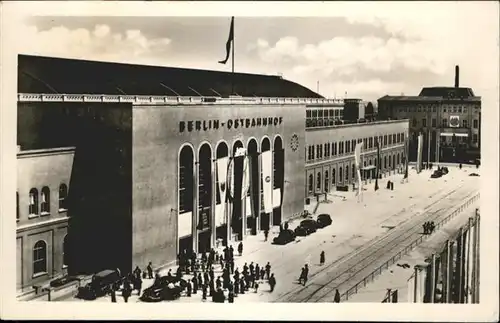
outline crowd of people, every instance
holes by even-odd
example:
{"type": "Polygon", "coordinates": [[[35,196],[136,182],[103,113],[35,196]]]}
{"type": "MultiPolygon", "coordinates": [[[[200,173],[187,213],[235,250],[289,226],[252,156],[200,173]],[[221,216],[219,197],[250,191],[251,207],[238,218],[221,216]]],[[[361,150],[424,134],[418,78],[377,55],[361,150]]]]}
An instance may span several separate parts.
{"type": "Polygon", "coordinates": [[[423,228],[424,234],[431,234],[433,233],[435,229],[435,225],[434,221],[428,221],[423,224],[423,228]]]}
{"type": "MultiPolygon", "coordinates": [[[[253,262],[247,263],[240,269],[235,264],[235,251],[232,245],[225,247],[220,255],[213,247],[209,252],[203,252],[197,255],[194,251],[188,252],[184,249],[178,256],[178,266],[175,273],[176,278],[186,280],[185,296],[190,297],[201,292],[203,302],[210,297],[213,302],[222,303],[226,302],[233,303],[236,297],[252,291],[257,293],[261,284],[266,282],[269,286],[269,291],[273,292],[276,285],[276,279],[271,270],[270,262],[262,266],[253,262]]],[[[141,294],[143,279],[152,279],[159,280],[160,276],[158,271],[153,278],[154,270],[150,261],[144,272],[137,266],[132,273],[125,275],[123,279],[122,297],[127,303],[133,291],[137,289],[137,296],[141,294]]],[[[111,302],[116,302],[116,293],[120,288],[117,283],[110,290],[111,302]]],[[[236,248],[239,256],[243,255],[243,244],[241,241],[236,248]]],[[[173,277],[174,273],[169,269],[166,276],[173,277]]]]}

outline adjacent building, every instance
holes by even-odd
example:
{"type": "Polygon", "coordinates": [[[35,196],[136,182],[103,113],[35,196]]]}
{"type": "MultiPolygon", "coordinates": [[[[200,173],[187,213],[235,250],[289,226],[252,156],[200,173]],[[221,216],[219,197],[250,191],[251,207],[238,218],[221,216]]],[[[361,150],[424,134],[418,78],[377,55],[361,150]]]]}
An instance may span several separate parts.
{"type": "Polygon", "coordinates": [[[353,181],[354,142],[364,142],[362,162],[366,178],[373,176],[376,163],[375,139],[381,144],[381,169],[394,170],[402,163],[405,139],[408,135],[408,120],[342,124],[343,100],[326,99],[304,87],[279,77],[247,74],[97,62],[20,55],[18,65],[18,215],[17,238],[18,289],[22,289],[62,274],[92,273],[106,268],[119,268],[125,272],[152,261],[155,266],[173,264],[181,250],[205,251],[214,246],[217,239],[234,241],[281,224],[304,210],[304,201],[311,195],[336,189],[353,181]]]}
{"type": "Polygon", "coordinates": [[[481,118],[481,97],[475,95],[472,89],[459,86],[459,67],[456,66],[455,87],[424,87],[418,96],[384,96],[378,100],[379,118],[384,119],[410,119],[410,150],[409,154],[410,160],[415,161],[417,157],[417,140],[419,132],[424,134],[423,161],[440,162],[470,162],[480,158],[481,118]]]}

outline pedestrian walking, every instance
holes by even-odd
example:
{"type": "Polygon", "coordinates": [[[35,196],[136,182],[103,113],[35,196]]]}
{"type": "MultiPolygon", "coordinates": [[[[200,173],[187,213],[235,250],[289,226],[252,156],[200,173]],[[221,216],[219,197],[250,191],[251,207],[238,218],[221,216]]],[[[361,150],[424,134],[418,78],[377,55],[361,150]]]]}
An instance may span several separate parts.
{"type": "Polygon", "coordinates": [[[276,280],[273,273],[272,275],[271,273],[271,276],[269,278],[270,292],[273,292],[276,285],[276,280]]]}
{"type": "Polygon", "coordinates": [[[390,185],[390,189],[393,190],[394,190],[394,184],[391,180],[390,185]]]}
{"type": "Polygon", "coordinates": [[[231,274],[235,273],[234,272],[234,269],[235,263],[233,258],[231,258],[229,265],[231,274]]]}
{"type": "Polygon", "coordinates": [[[256,280],[260,280],[260,268],[258,264],[256,264],[255,269],[256,280]]]}
{"type": "Polygon", "coordinates": [[[265,242],[269,241],[268,240],[269,231],[266,229],[264,232],[265,242]]]}
{"type": "Polygon", "coordinates": [[[255,268],[253,263],[252,261],[250,265],[249,266],[251,276],[252,275],[254,274],[254,270],[255,268]]]}
{"type": "Polygon", "coordinates": [[[116,291],[114,287],[112,287],[110,293],[111,297],[111,301],[112,303],[116,303],[117,302],[116,295],[116,291]]]}
{"type": "Polygon", "coordinates": [[[203,280],[205,285],[207,285],[209,283],[210,279],[209,273],[207,272],[205,272],[204,275],[204,280],[203,280]]]}
{"type": "Polygon", "coordinates": [[[138,277],[136,281],[137,281],[137,287],[138,295],[140,296],[142,288],[142,284],[143,282],[141,278],[142,277],[138,277]]]}
{"type": "Polygon", "coordinates": [[[248,272],[249,267],[248,266],[246,262],[245,263],[243,267],[243,273],[245,276],[248,272]]]}
{"type": "Polygon", "coordinates": [[[238,280],[239,278],[240,273],[239,272],[238,268],[236,268],[236,270],[234,272],[234,276],[233,276],[235,280],[238,280]]]}
{"type": "Polygon", "coordinates": [[[192,287],[191,280],[189,280],[188,279],[186,288],[187,296],[187,297],[191,297],[192,289],[192,287]]]}
{"type": "Polygon", "coordinates": [[[234,284],[234,289],[235,295],[236,297],[239,292],[240,290],[240,283],[239,279],[235,279],[234,284]]]}
{"type": "Polygon", "coordinates": [[[243,244],[241,241],[238,245],[238,250],[239,256],[241,256],[243,252],[243,244]]]}
{"type": "Polygon", "coordinates": [[[246,288],[244,279],[240,279],[240,293],[243,294],[245,293],[245,290],[246,288]]]}
{"type": "Polygon", "coordinates": [[[136,267],[133,272],[134,276],[138,278],[141,277],[141,271],[139,267],[140,266],[136,266],[136,267]]]}
{"type": "Polygon", "coordinates": [[[234,303],[234,299],[235,295],[231,290],[228,294],[228,302],[230,303],[234,303]]]}
{"type": "Polygon", "coordinates": [[[149,262],[148,266],[147,267],[148,277],[149,279],[153,279],[153,275],[152,262],[149,262]]]}
{"type": "Polygon", "coordinates": [[[325,253],[323,250],[320,254],[320,265],[324,265],[325,261],[325,253]]]}
{"type": "Polygon", "coordinates": [[[423,231],[424,235],[427,234],[427,222],[426,222],[421,226],[423,227],[423,231]]]}
{"type": "Polygon", "coordinates": [[[232,245],[230,245],[229,250],[230,259],[233,260],[234,260],[234,249],[232,245]]]}
{"type": "Polygon", "coordinates": [[[255,294],[256,293],[258,292],[259,284],[258,282],[255,282],[254,286],[255,290],[255,294]]]}
{"type": "Polygon", "coordinates": [[[122,291],[122,295],[124,299],[125,303],[127,303],[129,298],[131,295],[131,290],[129,285],[127,283],[124,287],[124,289],[122,291]]]}
{"type": "Polygon", "coordinates": [[[265,271],[264,267],[260,269],[260,276],[261,278],[259,279],[264,280],[265,276],[265,271]]]}
{"type": "Polygon", "coordinates": [[[202,287],[202,300],[206,300],[207,298],[207,286],[205,283],[202,287]]]}
{"type": "Polygon", "coordinates": [[[271,268],[270,262],[267,262],[266,267],[265,265],[266,274],[266,278],[268,279],[270,278],[270,274],[271,268]]]}
{"type": "Polygon", "coordinates": [[[340,303],[340,298],[341,300],[340,294],[337,288],[335,294],[334,299],[334,303],[340,303]]]}
{"type": "Polygon", "coordinates": [[[221,276],[219,276],[216,281],[216,288],[218,289],[222,287],[222,283],[220,277],[221,276]]]}
{"type": "Polygon", "coordinates": [[[192,277],[193,287],[193,294],[197,294],[198,286],[198,278],[195,274],[193,278],[192,277]]]}

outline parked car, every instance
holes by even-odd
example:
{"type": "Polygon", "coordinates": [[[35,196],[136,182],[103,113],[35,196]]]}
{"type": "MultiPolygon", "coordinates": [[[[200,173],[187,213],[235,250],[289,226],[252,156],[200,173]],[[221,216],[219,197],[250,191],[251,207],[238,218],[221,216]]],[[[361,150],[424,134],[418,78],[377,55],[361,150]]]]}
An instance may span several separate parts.
{"type": "Polygon", "coordinates": [[[447,167],[443,167],[442,170],[442,174],[445,175],[449,173],[447,172],[449,172],[447,167]]]}
{"type": "Polygon", "coordinates": [[[169,277],[167,276],[163,276],[156,280],[153,285],[144,290],[142,296],[141,294],[140,300],[144,302],[159,302],[165,300],[175,300],[180,298],[181,294],[187,286],[187,282],[183,279],[178,278],[174,276],[169,277]]]}
{"type": "Polygon", "coordinates": [[[480,176],[480,175],[476,173],[472,173],[468,175],[471,176],[476,176],[474,177],[480,176]]]}
{"type": "Polygon", "coordinates": [[[442,171],[440,170],[436,170],[432,173],[434,174],[431,174],[431,178],[440,178],[442,175],[442,171]]]}
{"type": "Polygon", "coordinates": [[[323,228],[332,224],[333,221],[332,220],[329,214],[319,214],[316,221],[319,228],[323,228]]]}
{"type": "Polygon", "coordinates": [[[295,240],[295,232],[289,229],[287,230],[280,231],[279,235],[273,239],[273,244],[284,245],[295,240]]]}
{"type": "Polygon", "coordinates": [[[93,300],[97,298],[105,295],[109,293],[114,285],[121,283],[122,280],[117,270],[103,270],[93,276],[91,281],[83,287],[80,287],[76,297],[88,300],[93,300]]]}
{"type": "Polygon", "coordinates": [[[312,219],[308,219],[301,221],[299,225],[295,230],[295,235],[300,236],[305,236],[313,233],[317,231],[318,225],[316,221],[312,219]]]}

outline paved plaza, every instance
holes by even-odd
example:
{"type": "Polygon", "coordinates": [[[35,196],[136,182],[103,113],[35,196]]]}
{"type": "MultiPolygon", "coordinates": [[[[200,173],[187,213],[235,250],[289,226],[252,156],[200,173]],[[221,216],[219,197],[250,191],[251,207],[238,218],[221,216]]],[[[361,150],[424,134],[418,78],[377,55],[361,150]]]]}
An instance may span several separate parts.
{"type": "MultiPolygon", "coordinates": [[[[271,294],[267,282],[261,282],[258,292],[249,291],[235,298],[235,302],[333,302],[333,293],[336,288],[342,293],[354,283],[356,283],[380,261],[385,257],[391,257],[401,243],[401,239],[409,239],[420,233],[422,223],[429,217],[437,217],[460,205],[466,199],[479,191],[479,177],[468,176],[471,172],[480,173],[480,170],[470,167],[458,168],[451,165],[449,174],[437,179],[430,179],[431,170],[425,170],[418,174],[411,168],[408,182],[402,183],[403,174],[394,174],[386,177],[379,181],[379,190],[374,192],[374,181],[365,184],[362,199],[357,198],[354,192],[332,192],[326,201],[319,204],[316,214],[329,213],[334,223],[307,237],[297,237],[296,241],[283,246],[271,244],[273,237],[277,235],[277,228],[269,234],[269,240],[265,243],[263,234],[246,237],[243,256],[235,256],[235,267],[241,271],[244,264],[255,263],[262,267],[269,261],[277,281],[276,289],[271,294]],[[308,283],[304,286],[298,284],[298,277],[302,266],[307,263],[310,268],[308,283]],[[319,264],[320,251],[325,251],[326,261],[324,265],[319,264]],[[387,180],[394,181],[394,191],[385,188],[387,180]],[[368,260],[369,253],[374,253],[373,257],[368,260]]],[[[175,302],[201,302],[201,291],[189,297],[183,296],[175,302]]],[[[139,302],[137,294],[135,290],[128,302],[139,302]]],[[[152,280],[144,279],[143,290],[152,284],[152,280]]],[[[290,222],[290,230],[295,228],[301,219],[290,222]]],[[[101,297],[95,302],[110,302],[110,297],[101,297]]],[[[215,278],[222,273],[218,264],[215,268],[215,278]]],[[[378,293],[372,301],[380,302],[378,293]]],[[[117,292],[118,302],[124,301],[117,292]]],[[[82,301],[71,297],[68,301],[82,301]]],[[[211,302],[210,296],[206,302],[211,302]]],[[[166,272],[168,267],[161,271],[166,272]]],[[[236,249],[236,243],[232,246],[236,249]]]]}

